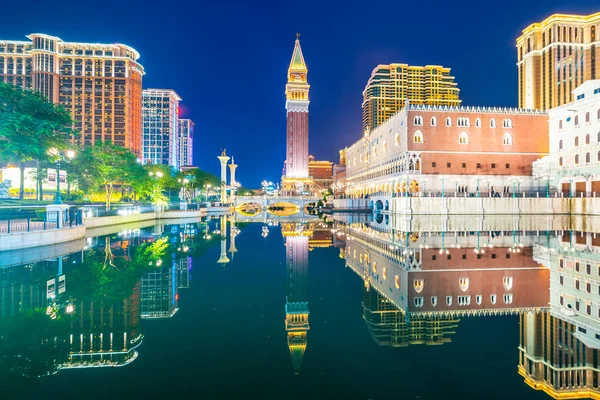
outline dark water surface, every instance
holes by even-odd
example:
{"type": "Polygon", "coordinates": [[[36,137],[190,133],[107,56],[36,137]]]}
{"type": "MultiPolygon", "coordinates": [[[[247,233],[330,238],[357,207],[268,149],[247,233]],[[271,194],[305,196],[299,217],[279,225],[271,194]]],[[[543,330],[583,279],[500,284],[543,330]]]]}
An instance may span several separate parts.
{"type": "MultiPolygon", "coordinates": [[[[367,218],[367,223],[300,220],[245,222],[224,220],[123,230],[112,235],[88,239],[84,250],[25,265],[6,265],[0,269],[0,333],[1,399],[79,398],[372,399],[540,399],[551,397],[525,383],[518,367],[556,391],[597,393],[597,352],[594,340],[573,338],[580,326],[592,333],[595,321],[566,314],[561,320],[559,304],[552,314],[552,303],[553,271],[562,257],[582,257],[581,267],[595,257],[591,235],[589,249],[565,250],[565,243],[582,243],[573,231],[473,230],[392,230],[367,218]],[[557,370],[587,370],[577,387],[551,382],[542,360],[557,370]],[[157,257],[142,252],[158,248],[161,237],[168,247],[157,257]]],[[[598,297],[598,269],[594,260],[591,282],[595,291],[575,301],[591,305],[598,316],[593,296],[598,297]]],[[[570,301],[564,293],[563,306],[570,301]]]]}

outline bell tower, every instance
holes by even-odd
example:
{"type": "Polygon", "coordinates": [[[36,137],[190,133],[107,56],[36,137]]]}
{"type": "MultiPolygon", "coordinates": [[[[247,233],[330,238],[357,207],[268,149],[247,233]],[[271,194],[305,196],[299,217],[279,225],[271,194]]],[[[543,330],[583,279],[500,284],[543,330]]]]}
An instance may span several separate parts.
{"type": "Polygon", "coordinates": [[[291,61],[288,69],[286,89],[286,110],[287,114],[286,135],[286,151],[285,172],[282,178],[282,189],[285,195],[295,195],[312,191],[312,180],[309,176],[308,165],[309,151],[308,134],[309,86],[307,79],[308,70],[303,55],[299,39],[300,35],[296,34],[296,39],[291,61]]]}

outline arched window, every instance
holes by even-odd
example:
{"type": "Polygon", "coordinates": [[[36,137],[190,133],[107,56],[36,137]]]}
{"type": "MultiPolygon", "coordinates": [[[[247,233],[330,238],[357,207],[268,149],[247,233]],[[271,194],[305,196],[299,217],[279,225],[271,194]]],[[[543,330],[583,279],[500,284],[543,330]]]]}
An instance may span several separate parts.
{"type": "Polygon", "coordinates": [[[579,120],[578,115],[576,115],[574,121],[575,126],[578,126],[579,124],[579,120]]]}
{"type": "MultiPolygon", "coordinates": [[[[561,156],[559,159],[559,166],[563,166],[563,159],[561,156]]],[[[599,158],[600,156],[600,151],[599,153],[599,158]]]]}
{"type": "Polygon", "coordinates": [[[493,117],[490,121],[490,127],[492,128],[496,128],[496,121],[493,117]]]}
{"type": "Polygon", "coordinates": [[[559,140],[559,150],[562,150],[563,148],[563,140],[561,140],[563,139],[559,140]]]}
{"type": "Polygon", "coordinates": [[[377,264],[378,263],[374,262],[372,264],[372,270],[373,274],[377,274],[377,264]]]}
{"type": "Polygon", "coordinates": [[[446,304],[449,306],[453,305],[452,304],[452,296],[446,296],[446,304]]]}
{"type": "Polygon", "coordinates": [[[414,119],[414,124],[417,125],[422,125],[423,123],[423,118],[420,116],[415,116],[414,119]]]}
{"type": "Polygon", "coordinates": [[[492,304],[496,304],[496,300],[497,296],[494,294],[493,293],[490,297],[490,300],[492,304]]]}
{"type": "Polygon", "coordinates": [[[590,122],[590,114],[588,111],[585,116],[585,122],[590,122]]]}
{"type": "Polygon", "coordinates": [[[477,295],[476,298],[476,303],[479,305],[483,304],[482,303],[482,295],[477,295]]]}
{"type": "Polygon", "coordinates": [[[469,142],[468,134],[465,132],[461,132],[459,136],[459,144],[468,144],[469,142]]]}
{"type": "Polygon", "coordinates": [[[590,144],[590,135],[588,134],[586,134],[585,141],[586,144],[590,144]]]}
{"type": "Polygon", "coordinates": [[[590,164],[589,163],[591,162],[591,158],[590,153],[586,153],[586,163],[590,164]]]}
{"type": "Polygon", "coordinates": [[[600,120],[600,108],[597,112],[597,119],[600,120]]]}
{"type": "Polygon", "coordinates": [[[415,297],[414,299],[414,303],[415,307],[422,307],[423,305],[423,297],[415,297]]]}
{"type": "Polygon", "coordinates": [[[417,279],[419,280],[414,280],[413,284],[416,292],[419,293],[423,290],[424,284],[424,280],[422,279],[417,279]]]}
{"type": "Polygon", "coordinates": [[[446,126],[452,126],[451,118],[449,117],[447,117],[446,120],[446,126]]]}
{"type": "Polygon", "coordinates": [[[562,130],[563,128],[563,122],[561,119],[559,122],[559,130],[562,130]]]}
{"type": "Polygon", "coordinates": [[[398,290],[400,287],[400,278],[397,274],[395,277],[395,286],[398,290]]]}
{"type": "Polygon", "coordinates": [[[395,136],[395,146],[399,146],[400,144],[400,136],[398,132],[395,136]]]}
{"type": "Polygon", "coordinates": [[[508,293],[503,295],[503,300],[505,304],[511,304],[513,301],[513,294],[508,293]]]}
{"type": "Polygon", "coordinates": [[[575,147],[579,146],[579,138],[578,136],[574,138],[574,145],[575,147]]]}
{"type": "Polygon", "coordinates": [[[599,161],[600,163],[600,151],[598,151],[597,157],[597,161],[599,161]]]}
{"type": "Polygon", "coordinates": [[[387,278],[387,269],[385,266],[383,269],[383,279],[386,280],[387,278]]]}
{"type": "Polygon", "coordinates": [[[504,277],[503,280],[503,285],[506,291],[510,291],[513,285],[513,278],[511,277],[504,277]]]}
{"type": "Polygon", "coordinates": [[[503,127],[506,128],[512,128],[512,123],[511,119],[504,119],[503,122],[503,127]]]}
{"type": "Polygon", "coordinates": [[[511,145],[513,144],[512,137],[509,133],[504,133],[502,140],[502,144],[505,145],[511,145]]]}
{"type": "Polygon", "coordinates": [[[574,163],[575,165],[579,165],[579,155],[575,155],[575,159],[574,163]]]}
{"type": "Polygon", "coordinates": [[[413,142],[416,143],[423,143],[423,135],[421,131],[416,131],[414,134],[413,138],[413,142]]]}
{"type": "Polygon", "coordinates": [[[436,117],[432,117],[431,120],[431,126],[437,126],[437,122],[436,117]]]}
{"type": "Polygon", "coordinates": [[[431,299],[431,304],[433,307],[437,306],[437,296],[432,296],[431,299]]]}
{"type": "Polygon", "coordinates": [[[477,118],[475,122],[475,126],[477,127],[481,127],[481,119],[479,118],[477,118]]]}
{"type": "Polygon", "coordinates": [[[459,278],[459,287],[464,293],[469,287],[469,278],[459,278]]]}

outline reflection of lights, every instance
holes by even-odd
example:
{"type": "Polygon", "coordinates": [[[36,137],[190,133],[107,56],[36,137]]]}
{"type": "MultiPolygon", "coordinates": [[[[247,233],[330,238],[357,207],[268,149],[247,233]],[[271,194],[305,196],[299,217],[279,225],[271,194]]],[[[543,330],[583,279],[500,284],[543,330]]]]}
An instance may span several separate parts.
{"type": "Polygon", "coordinates": [[[162,260],[160,259],[156,261],[156,265],[159,266],[163,265],[162,264],[162,260]]]}
{"type": "Polygon", "coordinates": [[[73,313],[74,310],[74,306],[72,304],[68,304],[66,308],[66,313],[70,314],[73,313]]]}

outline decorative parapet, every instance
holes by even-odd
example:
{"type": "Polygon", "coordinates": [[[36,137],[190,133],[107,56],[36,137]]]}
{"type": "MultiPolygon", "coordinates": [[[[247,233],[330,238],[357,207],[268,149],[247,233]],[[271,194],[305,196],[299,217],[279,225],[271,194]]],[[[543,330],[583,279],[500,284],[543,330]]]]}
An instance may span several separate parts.
{"type": "Polygon", "coordinates": [[[545,111],[530,109],[499,107],[465,106],[450,106],[428,105],[416,105],[408,104],[408,111],[429,111],[450,112],[473,113],[486,113],[509,114],[518,114],[541,115],[545,115],[549,114],[545,111]]]}

